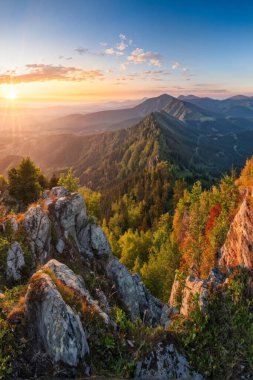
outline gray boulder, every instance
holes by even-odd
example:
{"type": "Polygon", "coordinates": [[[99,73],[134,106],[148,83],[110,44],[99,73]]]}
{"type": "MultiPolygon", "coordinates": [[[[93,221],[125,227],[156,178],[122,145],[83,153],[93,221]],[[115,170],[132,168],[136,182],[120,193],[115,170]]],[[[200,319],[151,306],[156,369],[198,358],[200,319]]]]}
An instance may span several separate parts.
{"type": "Polygon", "coordinates": [[[93,300],[89,292],[86,288],[83,280],[81,276],[77,276],[73,271],[64,264],[56,260],[52,259],[42,268],[49,268],[60,281],[68,287],[72,289],[79,295],[84,298],[86,302],[103,320],[105,324],[109,324],[110,320],[109,316],[100,308],[97,302],[93,300]]]}
{"type": "Polygon", "coordinates": [[[91,246],[95,252],[97,256],[108,256],[112,253],[111,252],[110,246],[106,237],[101,227],[97,225],[93,224],[91,226],[91,246]]]}
{"type": "Polygon", "coordinates": [[[142,361],[138,363],[135,373],[135,379],[152,380],[159,380],[180,379],[184,379],[201,380],[204,378],[199,374],[192,372],[190,368],[186,358],[178,352],[173,344],[167,344],[159,343],[152,352],[148,355],[142,361]]]}
{"type": "Polygon", "coordinates": [[[32,253],[33,257],[33,266],[45,263],[50,257],[50,252],[51,230],[51,224],[48,216],[46,212],[39,206],[29,208],[25,215],[24,225],[26,230],[32,253]]]}
{"type": "Polygon", "coordinates": [[[85,333],[82,326],[78,315],[76,315],[69,305],[65,303],[50,276],[40,271],[33,276],[26,295],[26,308],[25,312],[28,323],[30,335],[35,340],[37,345],[49,356],[54,363],[62,363],[69,366],[76,367],[79,361],[83,359],[85,355],[89,354],[89,349],[85,333]]]}
{"type": "Polygon", "coordinates": [[[79,250],[82,251],[82,245],[79,238],[81,231],[85,229],[89,221],[86,212],[86,208],[83,197],[79,193],[74,193],[57,199],[54,205],[54,210],[56,218],[60,228],[65,236],[72,237],[76,244],[79,250]]]}
{"type": "Polygon", "coordinates": [[[21,272],[25,265],[24,253],[19,243],[14,241],[8,250],[7,254],[6,267],[6,273],[7,281],[10,282],[17,282],[21,280],[21,272]]]}
{"type": "Polygon", "coordinates": [[[111,279],[115,285],[118,295],[120,301],[129,314],[132,321],[136,321],[137,319],[141,319],[146,324],[150,326],[160,325],[162,316],[163,325],[167,323],[164,313],[164,305],[157,299],[151,295],[141,281],[140,276],[136,274],[132,275],[124,265],[119,262],[116,258],[112,258],[109,262],[106,268],[106,273],[109,279],[111,279]]]}
{"type": "Polygon", "coordinates": [[[64,197],[70,195],[70,191],[66,188],[62,186],[55,186],[57,187],[53,187],[50,192],[52,196],[57,197],[57,198],[64,197]]]}
{"type": "Polygon", "coordinates": [[[213,268],[210,272],[207,280],[203,280],[193,275],[191,275],[186,278],[184,287],[182,295],[182,302],[180,310],[180,313],[187,316],[191,310],[193,305],[193,299],[196,294],[198,297],[198,305],[203,312],[207,306],[208,302],[209,293],[210,289],[214,290],[217,286],[223,283],[225,279],[225,277],[217,268],[213,268]]]}

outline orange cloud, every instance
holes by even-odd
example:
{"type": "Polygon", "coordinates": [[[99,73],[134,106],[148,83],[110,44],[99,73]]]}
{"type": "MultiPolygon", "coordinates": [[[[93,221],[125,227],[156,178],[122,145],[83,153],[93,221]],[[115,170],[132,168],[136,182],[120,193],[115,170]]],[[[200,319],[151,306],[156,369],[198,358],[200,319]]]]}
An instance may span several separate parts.
{"type": "Polygon", "coordinates": [[[103,79],[105,74],[100,70],[84,70],[80,68],[72,67],[58,66],[42,64],[27,64],[24,73],[18,73],[15,71],[8,72],[4,74],[0,75],[0,84],[8,84],[10,83],[15,84],[19,83],[40,82],[50,81],[54,80],[63,81],[81,81],[97,79],[103,79]]]}

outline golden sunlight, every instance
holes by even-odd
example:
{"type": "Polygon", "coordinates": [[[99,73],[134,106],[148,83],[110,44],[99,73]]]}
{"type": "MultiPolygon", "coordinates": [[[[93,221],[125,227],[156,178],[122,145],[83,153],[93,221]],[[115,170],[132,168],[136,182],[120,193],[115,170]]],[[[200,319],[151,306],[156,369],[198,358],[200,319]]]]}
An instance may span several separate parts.
{"type": "Polygon", "coordinates": [[[6,96],[5,96],[7,100],[9,100],[13,101],[17,99],[17,94],[15,90],[14,89],[10,89],[6,94],[6,96]]]}

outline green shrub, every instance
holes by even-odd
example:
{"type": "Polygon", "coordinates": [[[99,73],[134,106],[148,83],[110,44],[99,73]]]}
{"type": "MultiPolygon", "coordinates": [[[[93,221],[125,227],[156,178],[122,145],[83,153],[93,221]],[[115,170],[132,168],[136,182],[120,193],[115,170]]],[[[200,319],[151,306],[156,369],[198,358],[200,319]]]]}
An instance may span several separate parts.
{"type": "Polygon", "coordinates": [[[252,290],[252,275],[241,269],[236,271],[230,276],[227,286],[216,291],[210,294],[206,313],[201,312],[196,301],[196,306],[187,319],[180,317],[174,321],[170,328],[177,336],[191,364],[196,369],[208,378],[217,379],[232,379],[239,378],[244,372],[248,373],[252,373],[253,369],[253,315],[250,311],[253,305],[251,294],[252,290]]]}

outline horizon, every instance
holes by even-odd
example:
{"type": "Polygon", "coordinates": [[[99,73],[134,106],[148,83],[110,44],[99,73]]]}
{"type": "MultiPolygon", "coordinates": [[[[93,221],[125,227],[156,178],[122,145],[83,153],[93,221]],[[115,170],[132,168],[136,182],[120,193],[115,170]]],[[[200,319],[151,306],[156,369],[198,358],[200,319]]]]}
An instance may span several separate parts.
{"type": "Polygon", "coordinates": [[[75,0],[71,2],[56,0],[52,1],[12,0],[8,1],[0,0],[1,12],[0,16],[1,34],[4,38],[1,42],[2,57],[0,68],[0,104],[65,104],[69,102],[74,104],[132,100],[155,97],[164,92],[176,97],[191,94],[196,96],[222,99],[241,94],[253,97],[253,91],[248,79],[253,76],[253,70],[250,64],[252,60],[252,53],[248,47],[252,41],[253,24],[251,18],[253,11],[253,4],[246,0],[242,9],[238,0],[229,3],[223,0],[218,3],[209,1],[204,4],[198,0],[191,4],[184,0],[179,5],[171,1],[130,1],[125,7],[125,2],[113,0],[75,0]]]}

